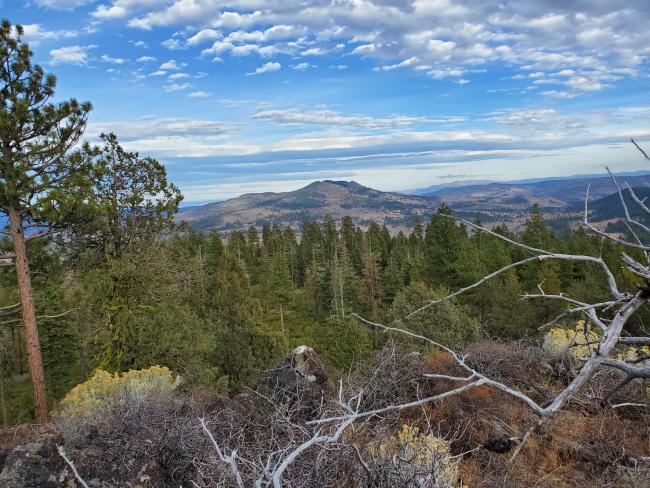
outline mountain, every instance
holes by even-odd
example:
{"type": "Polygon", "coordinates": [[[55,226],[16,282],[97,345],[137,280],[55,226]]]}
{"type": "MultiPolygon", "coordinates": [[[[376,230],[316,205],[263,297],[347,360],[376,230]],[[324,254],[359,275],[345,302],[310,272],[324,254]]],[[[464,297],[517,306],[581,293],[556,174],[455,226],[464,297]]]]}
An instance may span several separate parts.
{"type": "MultiPolygon", "coordinates": [[[[590,187],[590,199],[594,201],[616,192],[616,187],[609,176],[595,176],[591,177],[564,179],[550,179],[528,183],[493,183],[442,189],[431,195],[448,205],[458,213],[469,215],[479,215],[485,222],[511,222],[517,225],[525,218],[527,212],[534,203],[538,204],[544,212],[556,217],[570,217],[583,207],[586,189],[590,187]]],[[[627,182],[636,187],[650,188],[650,174],[634,176],[617,176],[620,183],[627,182]]]]}
{"type": "Polygon", "coordinates": [[[405,190],[400,192],[405,194],[420,195],[431,195],[437,192],[447,188],[454,188],[461,187],[482,185],[492,183],[494,182],[491,180],[462,180],[432,185],[425,188],[414,189],[410,190],[405,190]]]}
{"type": "MultiPolygon", "coordinates": [[[[589,174],[539,178],[534,178],[519,180],[504,181],[492,180],[463,180],[437,184],[422,188],[402,191],[401,193],[419,195],[424,195],[424,196],[436,194],[450,188],[481,186],[494,183],[514,186],[553,182],[557,182],[573,180],[582,181],[589,179],[610,178],[600,173],[598,174],[589,174]]],[[[644,176],[650,175],[649,171],[634,171],[632,172],[625,172],[615,173],[617,178],[644,176]]]]}
{"type": "Polygon", "coordinates": [[[304,220],[322,220],[328,215],[336,219],[349,215],[353,217],[358,225],[365,226],[373,220],[381,224],[385,224],[393,230],[410,228],[418,215],[424,220],[437,208],[440,201],[436,198],[379,191],[361,185],[355,182],[325,180],[315,182],[295,191],[278,193],[260,193],[246,194],[232,199],[183,210],[177,215],[177,219],[188,221],[196,230],[212,230],[227,231],[245,229],[251,225],[260,226],[266,223],[276,223],[283,226],[291,225],[295,228],[299,227],[304,220]]]}
{"type": "MultiPolygon", "coordinates": [[[[581,218],[585,192],[589,185],[595,220],[605,220],[606,215],[619,215],[611,207],[617,204],[616,189],[610,178],[604,175],[584,178],[555,179],[515,184],[497,182],[445,188],[427,196],[377,191],[354,182],[338,181],[317,181],[296,191],[277,193],[254,193],[223,201],[182,209],[176,219],[188,221],[196,230],[211,230],[228,231],[245,229],[251,225],[258,227],[268,222],[298,228],[304,220],[322,220],[329,215],[336,219],[350,215],[358,225],[365,226],[372,220],[386,225],[393,231],[410,229],[417,216],[425,222],[442,202],[450,206],[458,216],[468,219],[479,217],[486,223],[506,223],[516,228],[523,224],[532,205],[537,203],[548,217],[563,223],[577,221],[581,218]]],[[[619,177],[621,183],[626,181],[644,193],[650,190],[650,175],[619,177]]]]}
{"type": "MultiPolygon", "coordinates": [[[[589,220],[593,222],[603,222],[615,220],[621,218],[623,214],[623,208],[620,202],[620,197],[617,192],[599,199],[594,200],[590,200],[588,207],[589,209],[589,220]]],[[[640,206],[636,204],[627,190],[623,190],[624,201],[632,218],[646,224],[650,223],[650,218],[640,206]]],[[[633,189],[638,198],[642,200],[647,200],[650,196],[650,187],[635,187],[633,189]]],[[[584,202],[573,205],[573,210],[577,212],[584,212],[584,202]]]]}

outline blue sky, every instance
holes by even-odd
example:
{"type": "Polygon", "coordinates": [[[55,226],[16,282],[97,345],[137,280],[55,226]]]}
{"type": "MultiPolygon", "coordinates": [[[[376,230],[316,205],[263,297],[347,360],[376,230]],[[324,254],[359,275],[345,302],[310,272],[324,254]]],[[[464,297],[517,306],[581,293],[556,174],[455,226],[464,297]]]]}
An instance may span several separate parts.
{"type": "Polygon", "coordinates": [[[650,146],[650,1],[644,0],[39,0],[22,1],[0,0],[0,16],[24,25],[37,62],[58,76],[57,97],[74,97],[94,103],[86,138],[94,142],[102,131],[115,131],[125,146],[160,159],[186,196],[186,203],[212,201],[254,191],[293,190],[317,179],[352,179],[381,190],[401,190],[456,180],[495,179],[503,180],[602,172],[606,164],[616,171],[644,170],[646,165],[628,142],[630,135],[650,146]]]}

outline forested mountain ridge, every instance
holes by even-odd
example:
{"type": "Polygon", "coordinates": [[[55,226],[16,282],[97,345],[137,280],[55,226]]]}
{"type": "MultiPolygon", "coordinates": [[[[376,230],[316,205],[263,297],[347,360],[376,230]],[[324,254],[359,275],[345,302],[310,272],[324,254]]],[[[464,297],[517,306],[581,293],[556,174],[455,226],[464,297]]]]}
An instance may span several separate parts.
{"type": "Polygon", "coordinates": [[[325,180],[314,182],[296,191],[277,193],[270,192],[247,194],[221,202],[212,203],[180,212],[176,219],[188,221],[196,230],[215,230],[222,231],[243,230],[252,225],[259,227],[265,224],[275,224],[297,228],[306,220],[322,221],[327,216],[339,219],[348,215],[352,216],[359,225],[367,226],[371,221],[386,225],[392,229],[401,228],[405,229],[414,223],[418,216],[425,218],[438,207],[441,200],[434,198],[379,191],[361,185],[355,182],[325,180]]]}
{"type": "MultiPolygon", "coordinates": [[[[185,209],[177,215],[177,220],[186,220],[197,230],[214,230],[224,232],[246,229],[252,225],[259,228],[265,224],[275,224],[300,228],[304,220],[321,221],[327,216],[338,219],[350,215],[357,224],[365,227],[372,221],[385,225],[393,232],[404,231],[413,225],[416,219],[427,220],[443,201],[459,215],[469,219],[479,216],[484,222],[512,224],[516,229],[522,225],[531,206],[538,204],[550,218],[577,216],[582,212],[585,190],[589,187],[592,202],[611,195],[617,190],[608,176],[558,180],[552,179],[527,183],[487,183],[443,188],[427,195],[418,195],[379,191],[359,184],[353,181],[317,181],[295,191],[276,193],[271,192],[247,194],[228,200],[185,209]]],[[[622,180],[640,188],[650,187],[650,175],[623,176],[622,180]]]]}

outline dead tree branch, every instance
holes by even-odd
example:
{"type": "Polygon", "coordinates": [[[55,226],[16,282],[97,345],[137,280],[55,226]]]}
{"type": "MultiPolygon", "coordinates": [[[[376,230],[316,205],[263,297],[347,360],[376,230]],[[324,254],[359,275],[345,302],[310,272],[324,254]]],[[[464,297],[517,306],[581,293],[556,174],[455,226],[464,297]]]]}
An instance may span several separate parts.
{"type": "Polygon", "coordinates": [[[214,438],[206,423],[204,418],[199,418],[200,424],[205,434],[207,435],[214,447],[220,460],[228,465],[236,481],[238,487],[243,488],[244,484],[236,461],[236,450],[233,450],[230,455],[226,455],[222,450],[214,438]]]}
{"type": "Polygon", "coordinates": [[[90,488],[87,484],[79,474],[76,468],[72,462],[66,455],[64,448],[61,446],[57,445],[57,449],[59,454],[69,466],[73,472],[74,476],[79,482],[83,488],[90,488]]]}

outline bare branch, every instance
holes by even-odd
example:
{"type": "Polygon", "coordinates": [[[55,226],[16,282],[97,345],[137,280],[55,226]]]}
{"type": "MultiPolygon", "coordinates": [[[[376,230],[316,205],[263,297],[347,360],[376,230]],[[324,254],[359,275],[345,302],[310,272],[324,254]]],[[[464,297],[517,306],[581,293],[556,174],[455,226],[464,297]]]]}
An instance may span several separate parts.
{"type": "Polygon", "coordinates": [[[79,482],[83,488],[90,488],[87,484],[79,474],[77,470],[72,461],[67,458],[64,448],[61,446],[57,445],[57,449],[59,454],[69,466],[73,472],[74,476],[79,482]]]}
{"type": "Polygon", "coordinates": [[[409,336],[426,342],[450,354],[457,364],[470,373],[472,377],[476,378],[478,381],[470,384],[476,386],[479,381],[483,384],[489,385],[506,393],[524,402],[534,411],[539,415],[544,414],[544,409],[528,396],[511,388],[506,385],[491,379],[467,365],[464,358],[460,356],[453,350],[427,337],[416,334],[404,329],[386,326],[382,324],[372,322],[365,319],[357,314],[352,314],[357,318],[363,322],[373,327],[377,327],[387,332],[395,332],[409,336]]]}
{"type": "MultiPolygon", "coordinates": [[[[43,315],[35,317],[37,320],[48,319],[53,319],[60,318],[80,309],[78,308],[71,309],[61,313],[53,315],[43,315]]],[[[7,320],[0,322],[0,325],[2,325],[21,322],[22,321],[21,317],[20,318],[7,320]]]]}
{"type": "MultiPolygon", "coordinates": [[[[621,301],[610,301],[594,304],[583,304],[579,306],[567,309],[550,321],[538,328],[540,330],[555,325],[562,319],[572,314],[582,312],[588,313],[591,309],[593,311],[597,308],[608,308],[620,302],[621,301]]],[[[607,327],[602,324],[597,323],[602,330],[607,327]]],[[[523,296],[526,298],[534,298],[534,295],[523,296]]],[[[554,297],[552,295],[544,295],[544,298],[554,297]]],[[[567,301],[571,300],[566,297],[562,296],[567,301]]]]}
{"type": "Polygon", "coordinates": [[[5,316],[12,315],[19,312],[21,307],[21,306],[20,302],[15,304],[3,307],[0,307],[0,316],[5,316]]]}
{"type": "MultiPolygon", "coordinates": [[[[316,434],[310,439],[299,446],[286,456],[282,463],[273,471],[272,476],[273,484],[274,488],[282,488],[282,477],[284,472],[290,464],[294,462],[296,458],[306,450],[315,445],[320,444],[328,444],[337,440],[343,433],[358,417],[353,415],[352,417],[339,419],[344,421],[332,435],[320,435],[316,434]]],[[[307,422],[308,425],[313,422],[307,422]]]]}
{"type": "Polygon", "coordinates": [[[207,426],[204,418],[199,418],[199,421],[203,430],[211,441],[220,460],[228,465],[237,483],[237,487],[243,488],[244,484],[236,462],[236,450],[233,450],[230,455],[225,455],[214,438],[211,432],[207,426]]]}
{"type": "Polygon", "coordinates": [[[629,345],[643,346],[644,345],[650,345],[650,337],[620,337],[619,339],[619,343],[629,345]]]}
{"type": "Polygon", "coordinates": [[[603,365],[624,371],[628,375],[633,378],[637,378],[650,379],[650,366],[642,367],[637,367],[623,361],[617,359],[609,358],[605,358],[602,362],[603,365]]]}
{"type": "Polygon", "coordinates": [[[646,152],[639,146],[633,138],[630,139],[630,140],[635,147],[640,151],[645,158],[646,159],[650,160],[650,158],[646,152]]]}
{"type": "Polygon", "coordinates": [[[612,410],[613,409],[625,407],[638,407],[647,408],[648,406],[647,404],[643,403],[624,402],[619,404],[611,405],[612,410]]]}
{"type": "MultiPolygon", "coordinates": [[[[605,365],[621,369],[626,368],[638,377],[650,377],[650,368],[640,368],[608,358],[619,342],[622,330],[630,317],[649,300],[641,290],[629,300],[623,303],[610,323],[609,327],[605,328],[598,348],[590,358],[586,359],[584,365],[570,383],[545,407],[540,406],[526,395],[511,388],[506,385],[488,378],[466,364],[464,359],[451,349],[423,336],[398,328],[386,326],[369,321],[355,314],[363,323],[389,331],[401,333],[416,338],[421,339],[448,352],[459,365],[471,373],[478,380],[440,394],[412,402],[389,406],[374,410],[318,420],[312,423],[319,423],[354,419],[406,408],[436,401],[459,394],[478,385],[489,385],[525,402],[540,418],[534,427],[540,427],[567,404],[593,376],[601,365],[605,365]]],[[[533,429],[532,427],[522,439],[520,444],[513,456],[512,460],[522,448],[533,429]]],[[[593,308],[589,308],[587,313],[598,321],[593,308]]],[[[559,294],[558,298],[567,299],[559,294]]]]}
{"type": "Polygon", "coordinates": [[[635,220],[631,217],[626,203],[624,198],[619,184],[617,180],[611,171],[607,166],[606,169],[615,185],[619,196],[619,199],[624,210],[627,221],[633,223],[648,232],[650,232],[650,228],[639,222],[635,220]]]}
{"type": "Polygon", "coordinates": [[[626,182],[626,186],[632,198],[639,206],[645,213],[650,215],[650,208],[648,208],[645,204],[645,198],[642,200],[638,197],[630,185],[626,182]]]}
{"type": "Polygon", "coordinates": [[[650,269],[642,264],[635,260],[625,253],[622,253],[621,256],[622,260],[626,265],[628,270],[637,275],[647,280],[650,279],[650,269]]]}
{"type": "Polygon", "coordinates": [[[480,379],[476,381],[448,391],[437,395],[416,400],[411,402],[391,405],[381,408],[347,415],[323,418],[307,422],[310,425],[341,421],[353,421],[363,417],[373,416],[397,410],[402,410],[435,402],[453,396],[460,394],[472,388],[488,383],[488,379],[480,379]]]}

